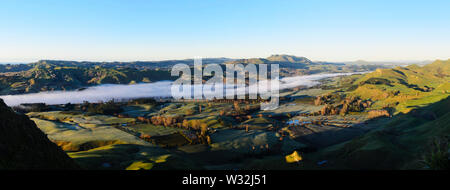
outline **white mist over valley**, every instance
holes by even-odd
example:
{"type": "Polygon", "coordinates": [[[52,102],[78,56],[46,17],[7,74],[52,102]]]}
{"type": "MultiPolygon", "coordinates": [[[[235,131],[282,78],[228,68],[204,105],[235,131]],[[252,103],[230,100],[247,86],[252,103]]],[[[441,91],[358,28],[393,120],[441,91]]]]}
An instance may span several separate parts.
{"type": "MultiPolygon", "coordinates": [[[[10,95],[0,96],[8,106],[16,106],[27,103],[43,103],[51,105],[71,103],[73,104],[82,103],[86,101],[91,102],[105,102],[113,99],[118,100],[138,98],[149,97],[171,97],[171,89],[172,81],[159,81],[159,82],[128,85],[121,85],[111,84],[88,87],[87,89],[79,91],[58,91],[34,93],[30,94],[10,95]]],[[[287,77],[280,79],[280,90],[298,87],[301,86],[311,87],[320,84],[319,80],[332,77],[356,74],[360,73],[333,73],[331,74],[320,74],[310,75],[291,77],[287,77]]]]}

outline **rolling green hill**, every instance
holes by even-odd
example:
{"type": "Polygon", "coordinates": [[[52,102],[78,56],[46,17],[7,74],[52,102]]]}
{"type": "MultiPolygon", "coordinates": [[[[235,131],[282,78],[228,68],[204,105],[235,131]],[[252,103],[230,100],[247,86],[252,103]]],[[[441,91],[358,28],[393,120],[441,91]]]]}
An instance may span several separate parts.
{"type": "Polygon", "coordinates": [[[450,60],[444,61],[439,60],[422,67],[415,65],[390,69],[379,69],[374,72],[366,74],[354,81],[347,95],[360,97],[364,99],[370,99],[375,101],[371,109],[387,109],[393,111],[394,117],[370,121],[378,123],[379,127],[362,136],[341,144],[329,147],[310,156],[316,159],[331,159],[334,163],[333,168],[346,169],[450,169],[450,163],[448,156],[450,149],[449,143],[450,125],[450,60]]]}
{"type": "Polygon", "coordinates": [[[378,69],[374,72],[367,74],[353,82],[353,85],[347,93],[350,96],[357,96],[366,99],[370,99],[375,100],[374,109],[389,108],[395,109],[395,112],[401,112],[406,113],[418,106],[422,106],[439,101],[449,96],[450,92],[450,60],[444,61],[439,61],[439,60],[422,67],[415,65],[404,67],[398,67],[391,69],[378,69]]]}

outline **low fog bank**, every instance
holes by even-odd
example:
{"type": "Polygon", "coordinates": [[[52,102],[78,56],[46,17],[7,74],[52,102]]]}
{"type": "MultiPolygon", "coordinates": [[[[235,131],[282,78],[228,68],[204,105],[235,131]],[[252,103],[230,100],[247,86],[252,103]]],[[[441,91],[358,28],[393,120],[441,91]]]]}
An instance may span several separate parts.
{"type": "Polygon", "coordinates": [[[128,85],[118,85],[110,84],[91,87],[81,91],[63,91],[43,92],[30,94],[12,95],[0,96],[8,106],[16,106],[25,103],[36,103],[59,104],[73,103],[71,104],[83,103],[84,101],[93,102],[108,101],[114,99],[120,100],[121,99],[126,99],[146,97],[167,97],[171,96],[170,89],[171,81],[162,81],[162,82],[128,85]]]}
{"type": "MultiPolygon", "coordinates": [[[[129,85],[115,85],[111,84],[107,85],[102,85],[91,87],[81,91],[62,91],[44,92],[29,94],[0,96],[8,106],[16,106],[25,103],[36,103],[57,104],[63,104],[70,103],[74,104],[81,103],[85,101],[94,102],[108,101],[113,99],[118,100],[148,97],[171,97],[171,87],[172,81],[161,81],[159,82],[129,85]]],[[[360,73],[336,73],[332,74],[320,74],[292,77],[288,77],[280,79],[280,90],[302,86],[311,87],[320,84],[319,80],[326,78],[347,75],[358,74],[360,73]]]]}

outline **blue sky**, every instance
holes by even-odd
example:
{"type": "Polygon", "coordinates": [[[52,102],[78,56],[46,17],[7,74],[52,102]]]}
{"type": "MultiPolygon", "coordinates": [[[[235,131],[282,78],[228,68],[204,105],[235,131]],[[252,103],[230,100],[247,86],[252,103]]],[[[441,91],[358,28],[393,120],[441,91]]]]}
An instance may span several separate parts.
{"type": "Polygon", "coordinates": [[[44,59],[107,61],[122,61],[175,59],[199,57],[266,57],[272,54],[292,54],[322,61],[348,61],[361,59],[374,61],[450,59],[450,1],[444,0],[417,1],[413,0],[302,0],[281,0],[277,1],[253,0],[188,0],[180,1],[162,0],[158,1],[142,0],[0,0],[0,62],[28,62],[44,59]]]}

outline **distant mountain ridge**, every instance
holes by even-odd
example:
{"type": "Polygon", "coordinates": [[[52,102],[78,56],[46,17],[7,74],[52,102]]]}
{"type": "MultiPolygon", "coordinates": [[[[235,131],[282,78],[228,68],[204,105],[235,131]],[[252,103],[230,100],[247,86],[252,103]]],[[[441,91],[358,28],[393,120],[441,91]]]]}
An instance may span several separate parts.
{"type": "MultiPolygon", "coordinates": [[[[173,66],[177,64],[181,64],[194,65],[194,59],[183,59],[181,60],[172,60],[150,61],[143,61],[121,62],[117,61],[111,62],[102,62],[80,61],[70,61],[48,60],[42,60],[36,63],[30,63],[32,64],[36,64],[40,62],[44,62],[58,66],[68,66],[89,67],[93,67],[98,66],[108,68],[115,68],[124,67],[140,69],[168,69],[173,66]]],[[[227,61],[232,60],[227,58],[203,58],[202,61],[204,64],[208,64],[212,63],[221,64],[227,61]]]]}
{"type": "Polygon", "coordinates": [[[34,93],[42,91],[67,90],[72,90],[93,85],[106,84],[124,84],[145,83],[166,80],[171,80],[175,79],[168,70],[163,70],[147,69],[145,68],[139,69],[131,67],[123,67],[111,68],[99,66],[91,66],[71,64],[52,61],[41,61],[36,63],[30,64],[27,66],[32,66],[27,70],[18,72],[11,74],[0,75],[0,94],[11,94],[34,93]]]}
{"type": "Polygon", "coordinates": [[[279,64],[281,68],[282,67],[303,67],[306,65],[314,64],[312,61],[305,57],[301,57],[289,55],[282,54],[280,55],[276,54],[266,58],[259,58],[241,59],[225,62],[225,64],[279,64]]]}
{"type": "Polygon", "coordinates": [[[283,62],[300,63],[309,64],[313,63],[312,61],[305,57],[299,57],[290,55],[280,54],[282,55],[276,54],[267,58],[267,60],[274,62],[283,62]]]}
{"type": "MultiPolygon", "coordinates": [[[[146,83],[167,80],[176,80],[177,77],[172,77],[170,71],[172,67],[177,64],[186,64],[193,67],[194,59],[186,59],[183,60],[147,61],[125,62],[103,62],[42,60],[34,63],[11,65],[0,65],[0,95],[35,93],[45,91],[68,90],[73,90],[100,84],[125,84],[146,83]]],[[[277,54],[264,58],[240,59],[216,58],[210,58],[202,59],[203,65],[215,63],[220,64],[223,68],[227,64],[278,64],[280,69],[280,77],[306,75],[324,73],[333,73],[356,72],[370,71],[385,66],[371,65],[347,65],[340,63],[314,62],[305,57],[281,54],[277,54]]]]}
{"type": "MultiPolygon", "coordinates": [[[[54,66],[67,67],[90,67],[119,68],[151,69],[159,69],[168,70],[173,66],[177,64],[186,64],[192,66],[194,63],[194,59],[183,59],[181,60],[172,60],[150,61],[137,61],[123,62],[119,61],[107,62],[83,61],[50,60],[41,60],[33,63],[23,64],[0,64],[0,73],[11,72],[17,72],[29,70],[37,65],[45,64],[49,64],[54,66]]],[[[260,64],[264,63],[269,64],[278,63],[282,67],[302,66],[300,64],[312,64],[313,62],[306,57],[302,57],[290,55],[280,54],[276,54],[266,58],[239,59],[223,58],[203,58],[202,61],[203,64],[235,64],[239,63],[248,64],[250,63],[255,64],[260,64]],[[291,65],[286,63],[295,63],[298,65],[291,65]]]]}
{"type": "MultiPolygon", "coordinates": [[[[45,64],[49,64],[54,66],[67,67],[92,67],[117,68],[124,68],[147,69],[160,69],[167,70],[171,67],[177,64],[182,64],[193,65],[194,61],[193,59],[185,59],[181,60],[173,60],[151,61],[140,61],[122,62],[118,61],[108,62],[82,61],[53,60],[41,60],[36,62],[24,64],[0,64],[0,73],[11,72],[17,72],[29,70],[37,65],[45,64]]],[[[204,64],[208,64],[213,63],[221,64],[232,59],[226,58],[205,58],[201,60],[204,64]]]]}

